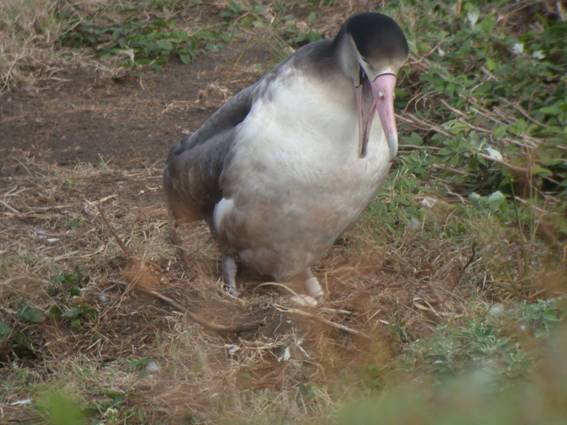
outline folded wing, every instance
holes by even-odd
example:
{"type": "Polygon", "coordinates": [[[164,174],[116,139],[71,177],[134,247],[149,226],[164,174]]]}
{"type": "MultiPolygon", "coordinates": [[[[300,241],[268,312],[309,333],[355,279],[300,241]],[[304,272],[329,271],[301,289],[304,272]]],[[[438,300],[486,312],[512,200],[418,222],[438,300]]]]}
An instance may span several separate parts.
{"type": "Polygon", "coordinates": [[[196,132],[172,147],[168,156],[164,176],[164,186],[170,210],[178,221],[192,221],[202,219],[211,220],[214,206],[222,197],[222,190],[219,180],[235,140],[237,126],[246,118],[253,104],[256,83],[240,92],[227,102],[208,119],[196,132]]]}

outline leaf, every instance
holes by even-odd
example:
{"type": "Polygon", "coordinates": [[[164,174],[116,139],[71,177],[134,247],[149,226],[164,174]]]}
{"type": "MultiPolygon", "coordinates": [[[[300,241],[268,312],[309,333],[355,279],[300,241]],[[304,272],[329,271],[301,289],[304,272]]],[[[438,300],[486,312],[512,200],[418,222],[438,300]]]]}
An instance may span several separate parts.
{"type": "Polygon", "coordinates": [[[41,310],[33,306],[25,305],[18,313],[18,317],[22,320],[29,323],[42,323],[45,319],[45,313],[41,310]]]}
{"type": "Polygon", "coordinates": [[[183,64],[189,64],[191,61],[191,55],[186,51],[179,51],[178,54],[178,56],[180,60],[183,64]]]}
{"type": "Polygon", "coordinates": [[[531,170],[533,175],[536,175],[544,177],[548,177],[553,175],[553,172],[550,170],[544,167],[537,165],[535,165],[531,170]]]}
{"type": "Polygon", "coordinates": [[[164,51],[168,53],[172,51],[173,49],[173,44],[168,40],[158,40],[156,43],[156,45],[159,49],[164,51]]]}
{"type": "Polygon", "coordinates": [[[413,132],[408,135],[409,136],[404,137],[404,140],[405,144],[416,145],[418,146],[423,145],[423,140],[421,136],[417,133],[413,132]]]}
{"type": "Polygon", "coordinates": [[[11,329],[6,323],[2,322],[0,322],[0,342],[1,342],[7,339],[11,333],[11,329]]]}
{"type": "Polygon", "coordinates": [[[48,314],[49,317],[56,320],[60,320],[62,317],[62,310],[60,306],[56,305],[52,305],[49,309],[48,314]]]}
{"type": "Polygon", "coordinates": [[[498,191],[494,191],[491,195],[488,196],[488,202],[490,206],[497,207],[504,203],[506,200],[505,196],[502,192],[498,191]]]}
{"type": "Polygon", "coordinates": [[[495,70],[497,65],[496,64],[495,60],[494,60],[490,57],[486,59],[486,66],[488,70],[493,71],[495,70]]]}
{"type": "Polygon", "coordinates": [[[69,291],[69,295],[74,296],[79,296],[81,292],[79,288],[74,286],[72,287],[70,287],[68,293],[69,291]]]}
{"type": "Polygon", "coordinates": [[[35,355],[35,353],[31,339],[25,334],[21,332],[15,332],[13,339],[13,348],[14,352],[20,356],[31,356],[35,355]]]}
{"type": "Polygon", "coordinates": [[[75,319],[81,316],[82,312],[82,310],[78,307],[73,307],[61,313],[61,317],[65,319],[75,319]]]}
{"type": "Polygon", "coordinates": [[[499,125],[501,126],[496,126],[493,130],[494,137],[497,139],[501,139],[502,137],[506,136],[507,132],[507,127],[503,125],[499,125]]]}

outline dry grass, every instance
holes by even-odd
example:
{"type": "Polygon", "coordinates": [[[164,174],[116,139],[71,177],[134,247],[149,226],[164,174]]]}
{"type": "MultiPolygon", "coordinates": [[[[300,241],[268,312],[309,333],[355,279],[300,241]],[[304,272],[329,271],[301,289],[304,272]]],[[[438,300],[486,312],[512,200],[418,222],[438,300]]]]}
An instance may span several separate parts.
{"type": "Polygon", "coordinates": [[[118,20],[118,12],[122,7],[134,10],[148,6],[148,2],[100,0],[1,0],[0,5],[0,94],[12,88],[19,87],[30,89],[37,89],[42,81],[63,81],[62,73],[72,67],[85,67],[98,70],[113,76],[122,75],[117,65],[118,59],[95,60],[92,52],[87,49],[71,49],[61,46],[61,37],[72,30],[84,20],[110,22],[118,20]],[[68,19],[62,16],[66,14],[80,18],[68,19]]]}
{"type": "MultiPolygon", "coordinates": [[[[21,152],[13,152],[11,176],[2,184],[0,236],[3,254],[0,270],[0,292],[4,302],[0,310],[2,320],[22,329],[14,314],[26,303],[47,312],[58,303],[65,309],[84,304],[96,310],[96,318],[83,322],[77,330],[63,320],[49,319],[32,331],[35,354],[23,362],[33,366],[41,362],[54,374],[49,380],[65,379],[82,386],[87,397],[111,387],[127,394],[132,405],[149,415],[149,424],[160,418],[193,415],[217,424],[221,420],[244,421],[252,409],[260,417],[268,412],[294,417],[315,416],[332,404],[331,390],[335,375],[375,358],[384,363],[398,353],[403,342],[426,336],[438,325],[467,314],[471,308],[470,287],[456,288],[469,254],[444,241],[424,240],[409,231],[396,245],[380,247],[364,223],[347,234],[316,270],[329,294],[323,309],[288,309],[287,294],[244,274],[239,280],[244,286],[244,296],[237,301],[223,294],[219,279],[218,251],[205,226],[182,230],[181,251],[170,242],[167,215],[160,191],[161,169],[156,167],[126,171],[108,166],[79,165],[72,169],[50,165],[21,152]],[[88,283],[66,304],[49,291],[59,274],[80,268],[88,277],[88,283]],[[123,366],[128,359],[149,357],[161,366],[160,374],[143,377],[123,366]],[[304,386],[315,386],[316,395],[297,407],[296,399],[304,386]],[[256,325],[238,332],[217,332],[212,324],[231,328],[251,323],[256,325]],[[109,232],[109,225],[126,247],[124,253],[109,232]],[[174,301],[166,303],[147,293],[154,291],[174,301]],[[196,324],[193,314],[206,325],[196,324]],[[109,224],[101,219],[101,210],[109,224]]],[[[7,403],[22,396],[17,393],[5,395],[7,403]]],[[[475,295],[475,306],[482,302],[482,296],[475,295]]]]}
{"type": "MultiPolygon", "coordinates": [[[[48,383],[64,382],[92,403],[112,391],[125,397],[120,414],[143,415],[140,424],[192,419],[206,423],[269,422],[283,416],[294,422],[320,420],[331,410],[347,385],[356,393],[359,366],[388,364],[408,342],[429,336],[438,326],[472,315],[498,299],[498,292],[473,285],[485,271],[478,265],[469,270],[471,253],[467,245],[431,238],[409,230],[394,242],[383,245],[374,238],[372,220],[364,221],[340,240],[316,271],[329,295],[324,307],[312,310],[288,305],[287,294],[245,273],[238,281],[244,286],[244,296],[236,301],[223,293],[219,279],[219,252],[207,229],[201,225],[182,229],[180,248],[169,241],[169,227],[160,189],[161,168],[151,167],[126,171],[104,163],[99,166],[79,165],[72,169],[50,165],[25,152],[12,152],[12,168],[2,184],[0,237],[3,254],[0,272],[1,320],[30,334],[34,351],[18,361],[43,375],[49,371],[48,383]],[[75,328],[64,320],[49,318],[37,327],[17,321],[17,313],[25,303],[47,312],[56,304],[65,309],[84,304],[96,310],[96,317],[75,328]],[[89,278],[81,293],[64,302],[50,291],[58,276],[79,267],[89,278]],[[131,364],[138,359],[152,359],[159,367],[159,373],[147,373],[131,364]],[[109,230],[125,245],[121,248],[109,230]]],[[[14,388],[3,396],[5,406],[28,395],[27,390],[14,388]]],[[[11,408],[3,414],[16,419],[31,413],[27,408],[11,408]]],[[[12,352],[0,352],[4,362],[11,360],[12,352]]],[[[101,414],[114,415],[107,407],[101,414]]]]}
{"type": "Polygon", "coordinates": [[[31,85],[39,76],[52,76],[58,69],[54,45],[62,31],[61,25],[55,20],[53,16],[57,1],[51,0],[36,0],[32,1],[4,0],[0,5],[0,93],[17,84],[31,85]]]}

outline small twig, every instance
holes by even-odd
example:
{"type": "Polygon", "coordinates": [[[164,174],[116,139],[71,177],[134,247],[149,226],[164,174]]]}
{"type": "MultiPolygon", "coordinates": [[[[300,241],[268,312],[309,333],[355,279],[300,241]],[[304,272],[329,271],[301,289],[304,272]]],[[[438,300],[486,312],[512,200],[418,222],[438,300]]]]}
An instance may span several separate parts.
{"type": "Polygon", "coordinates": [[[371,341],[371,337],[365,333],[348,327],[344,325],[334,322],[322,317],[315,314],[310,313],[300,309],[293,308],[289,308],[278,304],[274,304],[274,307],[280,312],[293,314],[313,319],[334,328],[339,329],[345,332],[350,333],[362,337],[371,341]]]}
{"type": "Polygon", "coordinates": [[[447,194],[453,196],[457,197],[462,204],[466,204],[466,202],[465,198],[461,195],[455,192],[451,191],[448,185],[445,185],[447,192],[447,194]]]}
{"type": "Polygon", "coordinates": [[[92,204],[96,205],[100,205],[112,199],[115,199],[117,196],[117,194],[113,194],[102,198],[96,201],[93,201],[92,204]]]}
{"type": "Polygon", "coordinates": [[[534,118],[523,108],[518,104],[514,103],[510,101],[505,98],[501,97],[499,100],[503,101],[503,102],[517,110],[520,114],[531,122],[539,126],[544,128],[548,127],[548,126],[540,122],[534,118]]]}
{"type": "Polygon", "coordinates": [[[547,291],[547,289],[546,288],[542,288],[529,295],[528,296],[529,299],[533,300],[537,298],[541,295],[546,293],[547,291]]]}
{"type": "Polygon", "coordinates": [[[473,262],[476,257],[476,243],[473,243],[471,249],[471,254],[466,264],[462,267],[459,275],[452,287],[451,290],[454,290],[460,283],[463,277],[465,272],[467,269],[473,262]]]}
{"type": "Polygon", "coordinates": [[[433,168],[450,171],[450,172],[464,176],[468,176],[471,174],[467,172],[453,167],[447,166],[440,164],[432,164],[432,168],[433,168]]]}
{"type": "Polygon", "coordinates": [[[22,114],[5,118],[1,120],[0,121],[0,125],[2,125],[8,123],[12,121],[16,121],[25,118],[27,118],[29,114],[23,113],[25,114],[22,114]]]}
{"type": "Polygon", "coordinates": [[[353,311],[346,310],[342,309],[338,309],[327,307],[319,307],[319,310],[333,314],[339,314],[348,315],[352,315],[353,313],[353,311]]]}
{"type": "Polygon", "coordinates": [[[420,297],[417,297],[413,298],[413,305],[420,310],[430,312],[432,312],[435,316],[440,317],[440,315],[436,310],[427,300],[420,297]],[[423,303],[422,305],[419,301],[420,301],[424,302],[423,303]]]}
{"type": "Polygon", "coordinates": [[[7,209],[14,214],[18,216],[21,216],[22,214],[21,212],[11,206],[6,202],[2,200],[0,200],[0,204],[1,204],[7,209]]]}
{"type": "Polygon", "coordinates": [[[412,124],[416,125],[423,129],[432,130],[443,135],[447,137],[452,137],[452,134],[431,123],[416,117],[415,115],[409,113],[405,113],[407,114],[401,115],[396,114],[396,118],[402,121],[412,124]]]}
{"type": "Polygon", "coordinates": [[[59,205],[40,207],[30,207],[30,210],[39,212],[41,211],[60,210],[68,208],[73,206],[73,204],[62,204],[64,205],[59,205]]]}
{"type": "MultiPolygon", "coordinates": [[[[505,122],[498,119],[491,115],[489,111],[483,110],[481,110],[485,108],[483,108],[475,103],[478,107],[479,108],[472,106],[470,107],[471,111],[480,115],[495,123],[499,125],[509,125],[509,122],[505,122]]],[[[505,117],[501,116],[499,117],[503,118],[505,117]]]]}
{"type": "Polygon", "coordinates": [[[463,112],[457,109],[450,105],[443,99],[441,99],[441,103],[447,108],[456,114],[464,118],[467,118],[467,115],[463,112]]]}
{"type": "Polygon", "coordinates": [[[109,222],[106,218],[100,206],[100,204],[95,204],[96,207],[99,213],[102,220],[108,229],[113,238],[114,238],[123,252],[125,256],[130,257],[131,257],[131,255],[128,249],[124,243],[118,236],[109,222]]]}
{"type": "Polygon", "coordinates": [[[263,320],[241,325],[237,325],[233,326],[223,325],[208,321],[193,313],[174,300],[156,291],[141,289],[145,292],[169,304],[178,310],[185,313],[194,321],[202,326],[206,327],[213,330],[225,332],[238,332],[254,330],[263,323],[263,320]]]}
{"type": "Polygon", "coordinates": [[[401,149],[408,149],[425,150],[438,151],[442,149],[442,148],[434,146],[424,145],[418,145],[404,144],[400,144],[399,147],[401,149]]]}
{"type": "Polygon", "coordinates": [[[513,170],[519,172],[524,173],[528,170],[525,168],[513,165],[508,162],[494,158],[488,155],[481,152],[476,152],[476,154],[486,159],[503,165],[513,170]]]}
{"type": "Polygon", "coordinates": [[[294,296],[298,296],[297,292],[296,292],[291,288],[283,284],[275,282],[265,282],[256,286],[253,290],[254,293],[257,289],[258,289],[265,286],[272,286],[282,288],[287,291],[294,296]]]}

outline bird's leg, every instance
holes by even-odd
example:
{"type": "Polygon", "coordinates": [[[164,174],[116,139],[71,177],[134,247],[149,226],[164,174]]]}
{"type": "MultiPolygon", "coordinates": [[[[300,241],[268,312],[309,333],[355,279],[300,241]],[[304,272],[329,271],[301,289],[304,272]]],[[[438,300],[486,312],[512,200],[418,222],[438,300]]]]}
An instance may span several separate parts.
{"type": "Polygon", "coordinates": [[[324,291],[319,282],[317,278],[313,275],[312,270],[308,268],[304,273],[305,278],[304,285],[306,290],[309,295],[317,300],[321,299],[324,295],[324,291]]]}
{"type": "Polygon", "coordinates": [[[237,298],[240,294],[236,287],[236,282],[237,266],[235,261],[233,257],[228,255],[224,255],[222,259],[222,270],[224,285],[224,290],[230,295],[237,298]]]}
{"type": "Polygon", "coordinates": [[[308,294],[297,294],[290,299],[297,304],[304,306],[315,306],[319,303],[317,302],[322,300],[324,293],[324,291],[319,282],[317,278],[313,275],[312,271],[308,268],[300,276],[303,280],[305,289],[308,294]]]}

